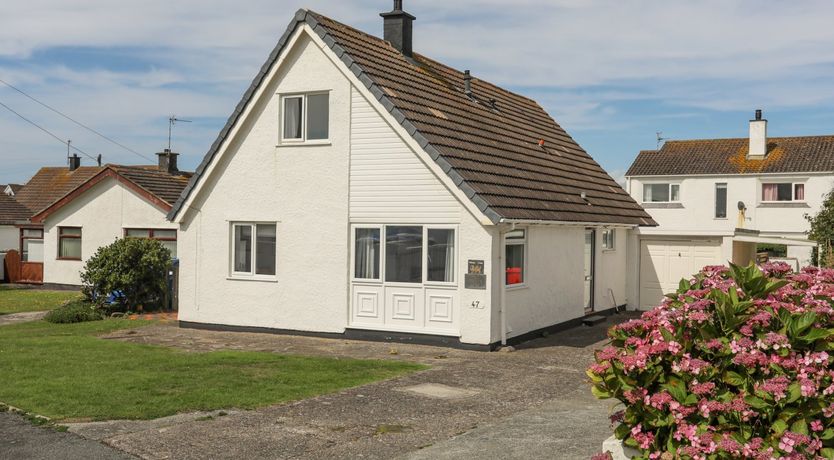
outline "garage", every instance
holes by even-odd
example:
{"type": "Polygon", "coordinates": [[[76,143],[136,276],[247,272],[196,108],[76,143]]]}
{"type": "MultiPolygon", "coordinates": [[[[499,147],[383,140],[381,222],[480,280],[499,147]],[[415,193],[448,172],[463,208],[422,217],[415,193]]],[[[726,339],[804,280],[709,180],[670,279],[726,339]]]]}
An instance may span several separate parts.
{"type": "Polygon", "coordinates": [[[665,294],[676,291],[681,278],[688,278],[706,265],[722,264],[720,242],[713,240],[694,241],[654,240],[643,240],[641,244],[640,271],[640,308],[646,310],[658,305],[665,294]]]}

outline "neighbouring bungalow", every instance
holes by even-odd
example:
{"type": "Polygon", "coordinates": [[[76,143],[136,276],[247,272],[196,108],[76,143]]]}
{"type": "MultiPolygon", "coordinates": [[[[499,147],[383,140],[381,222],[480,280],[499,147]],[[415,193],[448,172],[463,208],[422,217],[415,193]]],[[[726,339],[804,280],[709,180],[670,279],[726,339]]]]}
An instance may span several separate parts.
{"type": "Polygon", "coordinates": [[[575,324],[591,312],[609,311],[626,303],[626,239],[634,227],[656,223],[535,101],[447,66],[412,51],[412,17],[397,0],[393,11],[384,14],[384,40],[311,11],[299,10],[168,216],[180,226],[180,326],[318,334],[327,336],[440,343],[482,350],[530,338],[544,331],[575,324]]]}
{"type": "Polygon", "coordinates": [[[160,165],[140,166],[107,165],[94,168],[95,172],[58,199],[43,207],[31,217],[32,225],[39,225],[42,233],[43,283],[69,285],[81,285],[80,274],[85,262],[101,247],[123,237],[136,237],[157,239],[170,249],[173,255],[177,256],[177,226],[166,219],[166,215],[187,184],[191,174],[179,171],[177,167],[177,154],[166,150],[158,154],[160,165]]]}

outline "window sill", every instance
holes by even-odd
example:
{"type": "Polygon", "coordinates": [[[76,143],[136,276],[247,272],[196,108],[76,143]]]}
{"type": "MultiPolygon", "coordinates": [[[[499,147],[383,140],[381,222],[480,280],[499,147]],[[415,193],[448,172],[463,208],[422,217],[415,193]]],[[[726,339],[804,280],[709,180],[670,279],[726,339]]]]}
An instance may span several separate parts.
{"type": "Polygon", "coordinates": [[[513,291],[527,289],[529,286],[525,283],[520,283],[522,284],[506,285],[505,286],[505,291],[510,292],[508,291],[513,291]]]}
{"type": "Polygon", "coordinates": [[[614,248],[610,248],[612,249],[602,249],[601,252],[604,253],[612,253],[616,252],[616,249],[614,248]]]}
{"type": "Polygon", "coordinates": [[[256,277],[234,276],[227,276],[225,280],[234,281],[240,281],[259,282],[274,283],[278,283],[278,279],[275,277],[256,277]]]}
{"type": "Polygon", "coordinates": [[[682,209],[685,207],[679,202],[649,202],[647,203],[641,203],[641,206],[646,209],[682,209]]]}
{"type": "Polygon", "coordinates": [[[807,202],[787,201],[782,202],[762,202],[758,204],[757,208],[810,208],[807,202]]]}
{"type": "Polygon", "coordinates": [[[83,260],[80,258],[71,258],[61,257],[57,257],[56,260],[61,261],[75,261],[79,262],[83,260]]]}
{"type": "Polygon", "coordinates": [[[307,146],[329,146],[333,143],[329,140],[314,140],[312,141],[297,141],[299,142],[285,141],[276,145],[276,148],[296,147],[307,146]]]}

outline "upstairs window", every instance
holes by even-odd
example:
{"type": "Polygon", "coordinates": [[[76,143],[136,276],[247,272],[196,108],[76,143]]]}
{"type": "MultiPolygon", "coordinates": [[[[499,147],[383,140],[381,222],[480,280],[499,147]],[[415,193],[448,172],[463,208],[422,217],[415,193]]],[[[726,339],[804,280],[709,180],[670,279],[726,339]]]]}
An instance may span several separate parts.
{"type": "Polygon", "coordinates": [[[282,140],[288,142],[323,141],[329,139],[329,93],[312,93],[298,95],[284,96],[282,107],[282,140]]]}
{"type": "Polygon", "coordinates": [[[58,260],[81,260],[82,252],[81,253],[82,241],[82,229],[79,227],[59,227],[59,249],[58,260]]]}
{"type": "Polygon", "coordinates": [[[727,218],[727,183],[717,183],[715,186],[715,213],[714,217],[718,219],[722,219],[727,218]]]}
{"type": "Polygon", "coordinates": [[[792,201],[805,202],[804,183],[764,183],[762,186],[762,202],[788,202],[792,201]]]}
{"type": "Polygon", "coordinates": [[[647,203],[678,202],[680,201],[680,184],[660,183],[654,184],[645,184],[643,187],[643,202],[647,203]]]}

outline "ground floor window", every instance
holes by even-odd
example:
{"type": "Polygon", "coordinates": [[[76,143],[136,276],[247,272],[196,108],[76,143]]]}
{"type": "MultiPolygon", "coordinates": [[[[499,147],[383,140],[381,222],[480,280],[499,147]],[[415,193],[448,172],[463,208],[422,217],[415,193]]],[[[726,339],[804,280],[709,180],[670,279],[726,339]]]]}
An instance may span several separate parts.
{"type": "Polygon", "coordinates": [[[615,250],[615,229],[604,229],[602,232],[602,250],[615,250]]]}
{"type": "Polygon", "coordinates": [[[26,262],[43,262],[43,229],[37,228],[21,228],[21,261],[26,262]]]}
{"type": "Polygon", "coordinates": [[[424,281],[434,283],[455,283],[456,234],[454,228],[414,225],[380,225],[354,228],[354,267],[353,278],[357,280],[369,280],[382,281],[381,273],[384,273],[384,281],[399,283],[420,283],[424,281]],[[381,238],[384,234],[384,244],[381,238]]]}
{"type": "Polygon", "coordinates": [[[234,223],[232,234],[232,275],[267,276],[275,276],[277,261],[277,228],[275,223],[234,223]]]}
{"type": "Polygon", "coordinates": [[[526,230],[514,230],[505,234],[505,254],[506,276],[505,283],[507,286],[523,284],[525,279],[526,230]]]}
{"type": "Polygon", "coordinates": [[[81,260],[82,250],[82,229],[79,227],[59,227],[58,259],[63,260],[81,260]]]}
{"type": "Polygon", "coordinates": [[[177,257],[177,231],[174,229],[125,229],[125,237],[138,238],[145,238],[154,239],[158,241],[171,252],[172,259],[177,257]]]}

